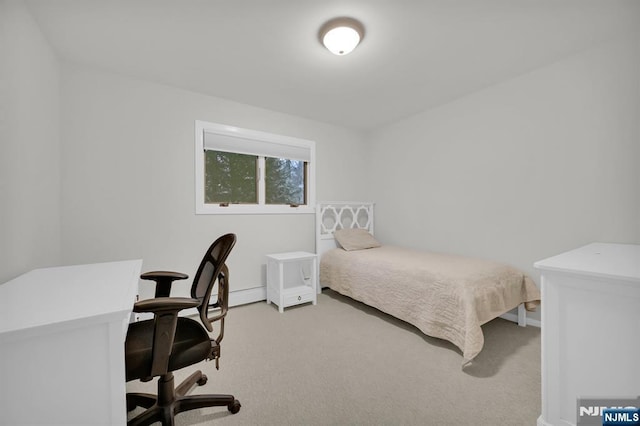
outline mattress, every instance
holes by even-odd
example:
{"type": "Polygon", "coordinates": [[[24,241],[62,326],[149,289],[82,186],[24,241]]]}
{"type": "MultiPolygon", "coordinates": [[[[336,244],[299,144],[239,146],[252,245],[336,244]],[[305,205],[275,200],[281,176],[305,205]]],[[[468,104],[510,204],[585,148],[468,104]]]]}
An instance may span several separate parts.
{"type": "Polygon", "coordinates": [[[394,246],[382,246],[362,250],[346,251],[340,248],[330,250],[323,254],[320,264],[320,283],[342,294],[369,305],[415,326],[427,335],[450,341],[462,351],[464,366],[476,357],[483,348],[484,338],[481,325],[524,303],[527,310],[534,310],[540,299],[540,293],[534,282],[521,271],[513,267],[487,260],[433,252],[420,251],[394,246]]]}

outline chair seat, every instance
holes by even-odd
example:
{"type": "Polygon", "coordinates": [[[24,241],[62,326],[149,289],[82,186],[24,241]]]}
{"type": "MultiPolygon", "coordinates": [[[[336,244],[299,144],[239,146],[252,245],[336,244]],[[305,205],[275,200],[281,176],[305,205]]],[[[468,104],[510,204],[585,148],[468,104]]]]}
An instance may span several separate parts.
{"type": "MultiPolygon", "coordinates": [[[[175,337],[169,359],[168,371],[174,371],[201,361],[208,358],[212,350],[211,339],[200,323],[189,318],[179,317],[177,323],[175,337]]],[[[126,364],[126,381],[151,377],[151,368],[153,353],[154,320],[146,320],[130,324],[125,344],[126,364]]]]}

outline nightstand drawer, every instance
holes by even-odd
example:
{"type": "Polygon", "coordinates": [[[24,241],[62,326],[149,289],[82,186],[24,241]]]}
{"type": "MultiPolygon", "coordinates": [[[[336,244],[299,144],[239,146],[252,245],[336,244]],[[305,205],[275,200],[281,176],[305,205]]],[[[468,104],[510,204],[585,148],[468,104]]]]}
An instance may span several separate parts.
{"type": "Polygon", "coordinates": [[[284,295],[284,303],[283,303],[285,307],[314,301],[314,290],[310,286],[305,288],[296,288],[287,290],[284,295]]]}

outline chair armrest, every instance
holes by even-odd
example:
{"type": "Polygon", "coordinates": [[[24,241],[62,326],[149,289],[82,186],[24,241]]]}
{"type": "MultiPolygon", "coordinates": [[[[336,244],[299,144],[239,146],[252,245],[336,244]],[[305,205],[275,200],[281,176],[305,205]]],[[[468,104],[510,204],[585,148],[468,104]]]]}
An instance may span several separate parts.
{"type": "Polygon", "coordinates": [[[216,303],[208,305],[207,309],[201,311],[201,319],[208,331],[213,333],[213,324],[219,320],[219,332],[218,336],[215,340],[218,344],[222,341],[224,334],[224,322],[228,309],[229,279],[229,271],[227,266],[223,265],[220,273],[218,276],[218,298],[216,303]],[[209,309],[220,309],[217,315],[209,317],[209,309]]]}
{"type": "Polygon", "coordinates": [[[175,336],[178,319],[178,312],[184,309],[200,306],[200,302],[196,299],[186,298],[178,298],[160,297],[162,298],[147,299],[134,303],[133,312],[154,312],[154,320],[149,320],[154,322],[154,330],[152,348],[153,357],[151,363],[150,377],[153,377],[164,374],[168,371],[168,364],[175,336]]]}
{"type": "Polygon", "coordinates": [[[196,307],[200,305],[200,301],[196,299],[179,297],[159,297],[161,298],[147,299],[136,302],[133,309],[134,312],[151,312],[155,314],[163,314],[180,311],[184,309],[196,307]]]}
{"type": "Polygon", "coordinates": [[[159,278],[161,279],[168,278],[175,280],[187,279],[188,275],[179,272],[167,271],[152,271],[141,274],[140,278],[144,279],[155,280],[159,278]]]}
{"type": "Polygon", "coordinates": [[[140,278],[146,280],[152,280],[156,282],[156,286],[155,297],[169,297],[172,283],[176,280],[183,280],[188,278],[188,275],[179,272],[165,271],[150,271],[152,272],[147,272],[140,275],[140,278]]]}

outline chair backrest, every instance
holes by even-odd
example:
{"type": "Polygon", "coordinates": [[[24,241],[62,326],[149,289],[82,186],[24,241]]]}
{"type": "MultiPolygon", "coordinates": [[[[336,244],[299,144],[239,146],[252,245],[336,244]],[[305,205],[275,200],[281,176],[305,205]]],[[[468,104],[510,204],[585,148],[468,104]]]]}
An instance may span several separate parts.
{"type": "Polygon", "coordinates": [[[191,290],[191,297],[202,301],[199,309],[201,320],[210,333],[213,331],[212,322],[223,319],[228,308],[228,291],[229,273],[227,268],[225,262],[236,242],[236,234],[230,233],[222,236],[215,240],[206,252],[194,278],[194,280],[191,290]],[[218,281],[218,293],[217,301],[211,305],[210,301],[211,297],[216,281],[218,281]],[[214,317],[208,317],[208,311],[212,308],[220,308],[220,312],[214,317]]]}

